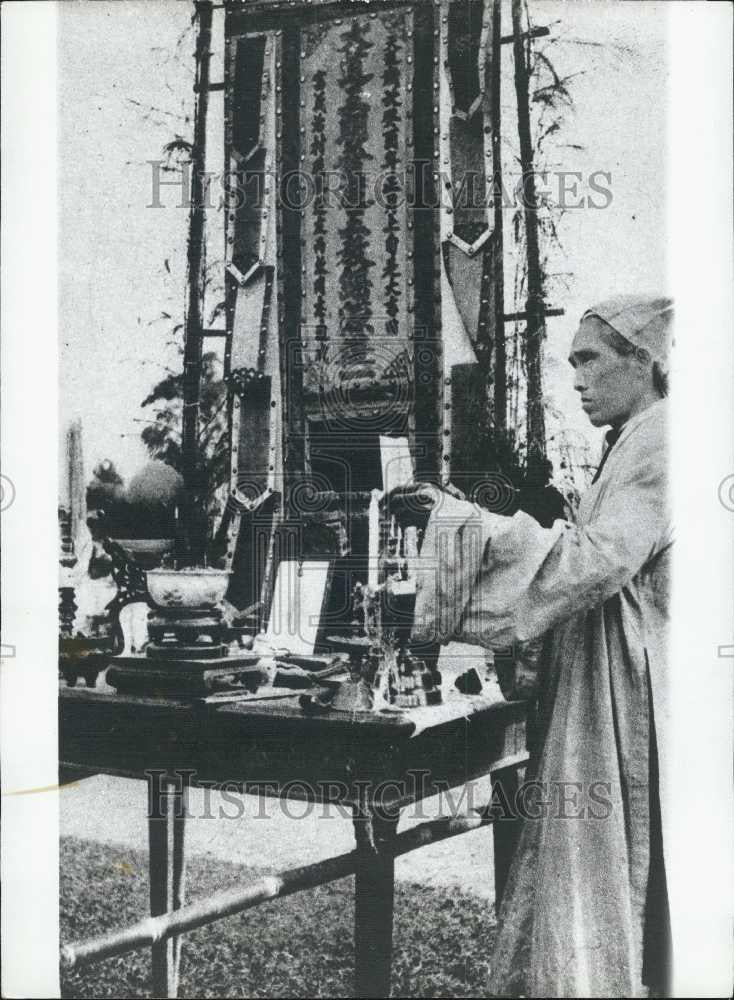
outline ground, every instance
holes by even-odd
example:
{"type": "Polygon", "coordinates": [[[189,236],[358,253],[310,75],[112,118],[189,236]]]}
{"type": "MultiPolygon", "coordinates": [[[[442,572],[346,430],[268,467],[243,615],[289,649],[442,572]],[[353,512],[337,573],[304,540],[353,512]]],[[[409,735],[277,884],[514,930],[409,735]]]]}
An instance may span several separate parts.
{"type": "MultiPolygon", "coordinates": [[[[349,996],[353,986],[353,879],[349,879],[268,904],[187,935],[182,968],[181,997],[268,996],[349,996]]],[[[398,859],[392,993],[397,996],[486,996],[487,963],[494,927],[491,829],[486,828],[425,848],[398,859]]],[[[147,913],[147,870],[146,785],[140,781],[98,777],[66,787],[61,794],[61,941],[78,940],[135,921],[147,913]]],[[[327,814],[315,807],[304,817],[305,804],[290,803],[288,816],[281,802],[252,796],[223,798],[193,791],[187,828],[187,895],[192,899],[254,878],[259,874],[311,862],[352,848],[351,821],[334,810],[327,814]]],[[[100,963],[66,979],[62,989],[67,997],[143,997],[149,995],[149,957],[146,950],[100,963]]],[[[421,814],[405,818],[401,829],[448,809],[448,801],[428,800],[421,814]]],[[[467,789],[480,803],[489,797],[486,787],[478,783],[467,789]]]]}

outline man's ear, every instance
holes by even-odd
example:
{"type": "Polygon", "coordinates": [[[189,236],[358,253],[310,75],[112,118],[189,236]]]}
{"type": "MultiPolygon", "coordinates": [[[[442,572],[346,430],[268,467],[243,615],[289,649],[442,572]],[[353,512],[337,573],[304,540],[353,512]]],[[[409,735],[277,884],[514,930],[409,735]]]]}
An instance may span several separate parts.
{"type": "Polygon", "coordinates": [[[637,347],[631,357],[631,361],[634,368],[642,381],[652,383],[653,381],[653,363],[652,358],[648,350],[642,347],[637,347]]]}

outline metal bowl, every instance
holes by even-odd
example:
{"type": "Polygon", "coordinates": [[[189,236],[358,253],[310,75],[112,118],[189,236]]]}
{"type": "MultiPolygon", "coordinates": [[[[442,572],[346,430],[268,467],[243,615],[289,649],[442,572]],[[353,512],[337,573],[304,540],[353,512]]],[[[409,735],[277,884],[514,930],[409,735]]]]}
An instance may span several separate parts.
{"type": "Polygon", "coordinates": [[[144,570],[150,570],[160,566],[163,556],[168,555],[173,551],[175,540],[170,538],[134,539],[119,538],[115,539],[124,550],[128,557],[144,570]]]}
{"type": "Polygon", "coordinates": [[[146,572],[147,588],[152,601],[160,609],[180,608],[200,610],[212,609],[221,604],[227,590],[230,574],[228,570],[200,568],[178,570],[168,569],[154,569],[146,572]]]}

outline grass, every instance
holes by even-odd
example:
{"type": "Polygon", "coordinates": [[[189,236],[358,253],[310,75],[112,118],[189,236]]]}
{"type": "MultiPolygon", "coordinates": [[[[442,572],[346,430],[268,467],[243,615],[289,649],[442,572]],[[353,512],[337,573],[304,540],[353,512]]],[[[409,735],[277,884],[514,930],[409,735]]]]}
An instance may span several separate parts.
{"type": "MultiPolygon", "coordinates": [[[[189,933],[184,939],[179,996],[183,998],[346,997],[353,996],[353,878],[347,879],[266,904],[189,933]]],[[[481,899],[457,892],[398,882],[396,888],[392,994],[401,997],[487,997],[488,959],[495,930],[493,908],[481,899]]],[[[147,855],[141,852],[65,837],[61,843],[61,939],[64,943],[87,938],[131,923],[148,914],[147,855]]],[[[150,996],[149,950],[144,949],[92,965],[62,977],[62,998],[138,998],[150,996]]],[[[190,900],[250,881],[263,872],[202,857],[188,859],[187,882],[190,900]]]]}

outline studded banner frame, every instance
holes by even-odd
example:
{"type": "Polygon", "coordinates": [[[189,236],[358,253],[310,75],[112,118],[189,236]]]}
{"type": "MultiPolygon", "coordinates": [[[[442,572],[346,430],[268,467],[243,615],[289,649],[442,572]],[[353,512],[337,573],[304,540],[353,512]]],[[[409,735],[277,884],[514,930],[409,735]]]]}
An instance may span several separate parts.
{"type": "MultiPolygon", "coordinates": [[[[460,412],[464,399],[452,399],[452,376],[462,371],[462,398],[472,386],[474,410],[490,379],[494,336],[493,289],[499,277],[492,221],[493,133],[490,65],[496,48],[492,0],[376,0],[368,4],[306,0],[243,0],[226,5],[225,92],[225,150],[228,166],[226,226],[229,343],[227,360],[232,392],[232,492],[241,510],[262,494],[282,488],[288,502],[293,482],[311,476],[317,489],[335,489],[319,472],[334,463],[335,440],[351,453],[367,468],[369,451],[380,435],[408,437],[416,476],[444,482],[458,473],[457,462],[467,451],[456,437],[473,432],[460,412]]],[[[350,487],[348,474],[336,490],[350,487]]]]}

